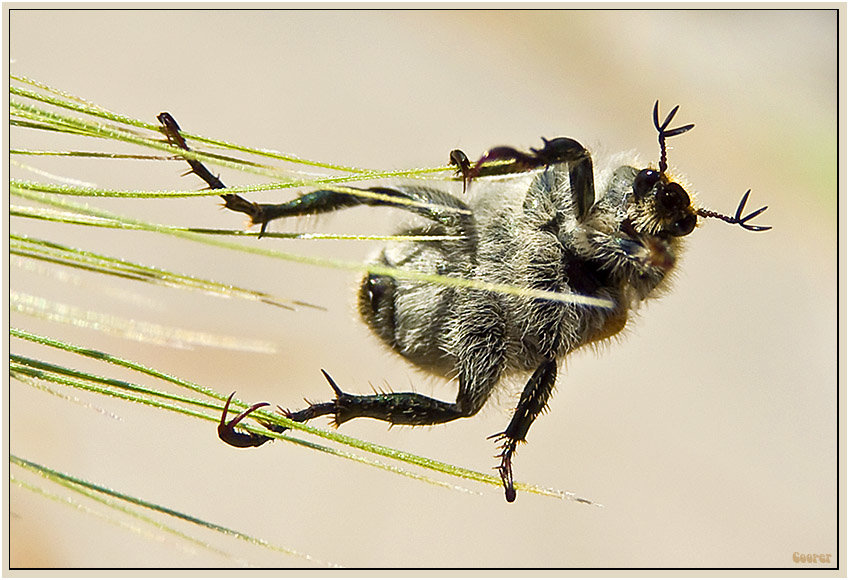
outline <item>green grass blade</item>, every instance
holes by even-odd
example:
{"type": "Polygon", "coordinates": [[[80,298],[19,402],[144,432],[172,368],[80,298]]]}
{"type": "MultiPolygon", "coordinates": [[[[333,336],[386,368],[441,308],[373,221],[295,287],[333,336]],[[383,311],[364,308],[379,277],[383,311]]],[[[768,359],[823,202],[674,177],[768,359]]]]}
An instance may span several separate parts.
{"type": "Polygon", "coordinates": [[[614,306],[611,300],[574,294],[531,289],[507,284],[490,283],[475,279],[459,278],[389,267],[378,264],[368,264],[308,256],[261,247],[247,246],[225,241],[159,224],[154,224],[58,199],[54,196],[18,188],[12,183],[9,189],[12,195],[103,218],[110,219],[133,225],[144,230],[163,233],[213,246],[300,263],[343,270],[389,276],[398,279],[404,279],[468,289],[488,291],[561,302],[582,304],[603,308],[610,308],[614,306]]]}
{"type": "Polygon", "coordinates": [[[9,307],[11,312],[17,312],[45,320],[99,331],[107,334],[141,342],[176,348],[186,348],[200,345],[233,350],[271,353],[276,352],[276,347],[270,342],[198,331],[130,319],[95,311],[88,310],[17,291],[9,291],[9,307]]]}
{"type": "MultiPolygon", "coordinates": [[[[138,520],[161,531],[206,550],[228,558],[233,558],[232,554],[216,548],[205,542],[169,526],[136,510],[130,508],[106,497],[101,496],[80,485],[64,480],[53,480],[65,488],[101,504],[113,510],[138,520]]],[[[85,513],[105,520],[110,523],[149,539],[156,539],[152,534],[119,518],[113,517],[90,508],[81,502],[69,496],[62,497],[49,491],[42,487],[34,485],[19,479],[12,475],[9,479],[10,483],[53,501],[67,505],[85,513]]],[[[192,551],[178,542],[178,547],[188,552],[192,551]]]]}
{"type": "Polygon", "coordinates": [[[289,548],[283,547],[224,526],[136,497],[85,480],[50,468],[19,457],[15,455],[10,455],[10,463],[40,475],[45,478],[55,482],[69,483],[100,494],[118,499],[129,504],[141,507],[215,531],[267,549],[304,559],[325,566],[336,566],[318,560],[307,554],[289,548]]]}
{"type": "MultiPolygon", "coordinates": [[[[20,76],[10,75],[10,79],[46,90],[52,94],[46,95],[20,87],[10,86],[10,93],[23,97],[77,112],[94,116],[115,122],[153,131],[158,131],[160,125],[146,122],[110,112],[93,104],[43,84],[20,76]]],[[[231,150],[272,158],[281,161],[333,170],[356,173],[368,172],[368,170],[349,166],[309,160],[298,156],[286,154],[270,150],[243,146],[220,140],[208,138],[198,135],[181,131],[186,138],[231,150]]]]}
{"type": "Polygon", "coordinates": [[[186,275],[109,256],[23,235],[10,234],[10,253],[94,272],[111,275],[142,282],[188,290],[199,290],[206,293],[227,298],[238,298],[261,302],[292,310],[294,305],[292,300],[284,301],[269,294],[232,285],[186,275]]]}
{"type": "MultiPolygon", "coordinates": [[[[131,401],[138,402],[208,420],[218,422],[220,414],[213,416],[173,404],[180,403],[207,409],[222,410],[221,405],[172,394],[133,383],[101,376],[13,354],[10,358],[13,372],[131,401]]],[[[289,420],[281,415],[260,410],[253,413],[256,418],[364,451],[409,464],[461,478],[500,487],[500,478],[361,440],[335,432],[331,432],[289,420]]],[[[52,339],[13,329],[12,336],[125,367],[213,397],[219,401],[224,400],[224,396],[194,384],[124,359],[52,339]]],[[[547,496],[598,505],[575,494],[517,482],[516,489],[547,496]]],[[[243,430],[290,442],[305,444],[285,433],[281,434],[246,423],[243,430]]],[[[378,464],[374,466],[407,476],[427,480],[408,471],[378,464]]],[[[348,454],[332,452],[338,456],[374,465],[374,462],[348,454]]],[[[232,406],[233,410],[245,408],[244,402],[234,401],[232,406]]]]}
{"type": "Polygon", "coordinates": [[[227,398],[215,391],[190,381],[182,379],[130,360],[112,355],[106,352],[75,345],[48,337],[31,333],[21,329],[10,328],[10,336],[75,354],[139,372],[150,377],[162,380],[212,398],[222,401],[227,398]]]}
{"type": "MultiPolygon", "coordinates": [[[[166,143],[158,124],[114,113],[87,101],[23,77],[11,76],[13,82],[25,85],[10,88],[10,114],[15,130],[56,131],[113,144],[119,143],[152,151],[146,154],[16,148],[12,154],[32,160],[45,157],[168,160],[191,159],[272,179],[267,182],[212,191],[152,191],[124,190],[84,183],[18,165],[58,184],[16,179],[9,181],[12,195],[52,207],[14,206],[9,212],[14,217],[80,226],[149,231],[233,251],[312,265],[469,289],[591,305],[604,308],[612,306],[609,301],[583,296],[529,290],[505,284],[494,284],[333,259],[310,257],[263,247],[243,245],[227,240],[224,236],[256,236],[252,232],[179,227],[149,222],[72,202],[67,197],[159,198],[213,196],[230,193],[250,193],[301,187],[318,187],[382,200],[382,194],[344,187],[346,183],[395,177],[456,179],[453,166],[381,171],[315,161],[280,152],[243,146],[184,132],[185,138],[224,150],[224,154],[193,150],[187,151],[166,143]],[[251,155],[260,161],[239,158],[234,155],[251,155]],[[289,164],[285,168],[271,165],[271,161],[289,164]]],[[[10,356],[10,376],[35,387],[45,384],[60,386],[49,392],[63,396],[60,390],[78,389],[182,414],[193,419],[218,422],[224,396],[212,390],[126,359],[12,328],[9,335],[130,369],[216,400],[210,402],[17,354],[10,356]]],[[[500,477],[474,471],[293,422],[277,414],[259,411],[254,418],[290,428],[282,435],[248,422],[244,429],[433,484],[470,492],[404,468],[411,466],[501,488],[500,477]],[[298,430],[336,445],[399,462],[400,466],[291,435],[298,430]]],[[[259,300],[268,295],[240,287],[232,288],[224,284],[28,236],[11,235],[11,252],[17,256],[117,277],[259,300]]],[[[184,332],[202,345],[207,338],[175,327],[138,328],[144,324],[45,300],[21,292],[12,292],[11,308],[56,322],[103,330],[138,340],[140,334],[155,342],[175,346],[184,341],[184,332]]],[[[335,239],[404,239],[397,236],[335,236],[331,234],[293,234],[268,232],[266,238],[335,239]]],[[[586,503],[593,503],[572,494],[516,482],[517,490],[586,503]]],[[[245,408],[243,401],[233,401],[233,411],[245,408]]]]}

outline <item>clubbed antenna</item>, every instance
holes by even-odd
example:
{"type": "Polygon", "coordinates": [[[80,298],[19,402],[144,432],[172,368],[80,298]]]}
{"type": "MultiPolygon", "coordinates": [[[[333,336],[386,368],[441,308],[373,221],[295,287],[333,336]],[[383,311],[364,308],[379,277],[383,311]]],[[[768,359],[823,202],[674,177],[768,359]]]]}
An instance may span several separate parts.
{"type": "MultiPolygon", "coordinates": [[[[658,138],[661,152],[659,164],[659,172],[664,174],[668,167],[667,162],[666,139],[679,135],[693,128],[695,124],[688,124],[672,129],[667,129],[678,109],[677,105],[670,111],[662,123],[659,120],[659,101],[656,100],[653,111],[653,120],[658,133],[658,138]]],[[[751,190],[748,190],[743,196],[733,217],[727,216],[714,211],[701,208],[696,211],[698,216],[708,218],[717,218],[734,225],[739,225],[749,231],[768,231],[772,226],[750,225],[748,222],[766,211],[768,206],[763,207],[742,217],[743,211],[751,190]]]]}
{"type": "Polygon", "coordinates": [[[673,129],[666,130],[680,106],[675,106],[666,117],[662,124],[659,121],[658,110],[660,101],[656,101],[653,112],[653,116],[654,124],[658,132],[658,136],[661,153],[659,165],[659,172],[664,174],[668,166],[666,158],[666,139],[675,136],[679,135],[693,128],[695,124],[689,124],[673,129]]]}
{"type": "Polygon", "coordinates": [[[749,221],[766,211],[767,205],[745,216],[742,216],[743,211],[751,190],[749,190],[743,195],[733,218],[716,212],[702,208],[697,209],[697,213],[700,217],[720,219],[733,225],[739,225],[749,231],[765,231],[771,229],[771,226],[761,226],[748,224],[749,221]]]}

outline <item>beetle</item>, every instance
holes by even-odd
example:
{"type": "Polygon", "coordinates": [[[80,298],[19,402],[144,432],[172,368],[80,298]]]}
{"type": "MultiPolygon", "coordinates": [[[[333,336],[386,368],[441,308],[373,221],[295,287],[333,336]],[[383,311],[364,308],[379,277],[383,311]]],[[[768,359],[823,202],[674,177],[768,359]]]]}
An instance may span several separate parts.
{"type": "MultiPolygon", "coordinates": [[[[524,442],[532,423],[547,406],[557,378],[559,364],[572,351],[617,336],[642,302],[659,294],[668,284],[686,237],[693,232],[700,218],[716,218],[757,233],[771,228],[750,223],[768,207],[743,215],[750,191],[745,192],[733,217],[695,206],[686,190],[668,175],[666,140],[693,129],[693,123],[669,129],[678,105],[660,122],[657,101],[652,112],[661,152],[657,168],[624,165],[599,173],[605,181],[597,190],[592,155],[572,138],[543,139],[543,147],[526,152],[506,146],[492,148],[472,164],[462,150],[451,151],[450,160],[463,184],[462,197],[435,186],[418,184],[317,189],[282,204],[258,204],[234,194],[222,194],[225,208],[247,214],[263,235],[270,221],[286,217],[324,213],[358,205],[387,206],[413,212],[425,221],[399,233],[443,237],[430,241],[398,241],[380,250],[374,261],[378,265],[495,284],[510,284],[532,291],[578,294],[602,300],[608,307],[472,288],[462,288],[368,272],[360,284],[358,297],[359,313],[376,336],[395,352],[425,371],[459,380],[458,395],[452,403],[413,392],[394,392],[359,395],[346,393],[322,370],[335,395],[333,401],[311,404],[296,412],[283,411],[292,421],[303,422],[330,414],[336,427],[354,418],[367,417],[403,425],[433,425],[476,415],[505,376],[530,374],[507,428],[492,436],[500,446],[498,469],[508,503],[516,499],[511,462],[518,443],[524,442]]],[[[234,447],[256,447],[272,438],[236,430],[237,425],[266,402],[254,404],[227,422],[231,394],[224,408],[218,431],[220,439],[234,447]]],[[[182,149],[189,150],[174,118],[166,112],[158,116],[169,142],[182,149]]],[[[225,187],[200,161],[186,158],[192,170],[214,190],[225,187]]],[[[286,428],[266,423],[267,428],[281,433],[286,428]]]]}

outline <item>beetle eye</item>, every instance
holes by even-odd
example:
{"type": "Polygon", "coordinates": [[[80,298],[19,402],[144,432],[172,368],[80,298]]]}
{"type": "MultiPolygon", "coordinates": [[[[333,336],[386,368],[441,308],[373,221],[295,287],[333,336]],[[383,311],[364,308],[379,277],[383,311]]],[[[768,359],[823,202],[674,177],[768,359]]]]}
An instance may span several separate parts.
{"type": "Polygon", "coordinates": [[[690,197],[678,183],[670,182],[659,188],[656,194],[656,208],[658,215],[673,222],[664,229],[672,236],[684,236],[692,232],[696,224],[696,215],[689,209],[690,197]]]}
{"type": "Polygon", "coordinates": [[[696,226],[696,214],[689,214],[674,223],[670,229],[671,236],[684,236],[690,234],[696,226]]]}
{"type": "Polygon", "coordinates": [[[667,214],[671,214],[677,212],[681,212],[690,206],[690,199],[683,187],[676,183],[669,183],[659,189],[656,195],[657,204],[659,210],[667,214]]]}
{"type": "Polygon", "coordinates": [[[659,172],[649,169],[642,169],[637,175],[634,180],[634,184],[633,186],[634,192],[637,197],[641,197],[645,195],[660,179],[661,174],[659,172]]]}

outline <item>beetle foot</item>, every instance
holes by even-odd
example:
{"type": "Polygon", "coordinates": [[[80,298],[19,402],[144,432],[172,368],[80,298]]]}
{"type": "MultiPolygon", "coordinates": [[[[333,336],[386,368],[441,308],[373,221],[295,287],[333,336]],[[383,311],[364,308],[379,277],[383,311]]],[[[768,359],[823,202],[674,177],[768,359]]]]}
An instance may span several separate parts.
{"type": "MultiPolygon", "coordinates": [[[[218,435],[221,440],[230,445],[238,448],[257,447],[273,439],[268,436],[236,430],[235,427],[251,413],[260,408],[269,405],[265,402],[257,403],[247,408],[230,421],[226,421],[228,410],[235,391],[228,398],[224,406],[220,422],[218,426],[218,435]]],[[[265,425],[273,430],[273,426],[265,425]]]]}
{"type": "Polygon", "coordinates": [[[500,464],[493,469],[498,469],[503,485],[505,492],[505,498],[507,502],[514,502],[516,498],[516,491],[514,487],[512,468],[512,456],[515,451],[518,440],[512,438],[501,432],[489,437],[498,441],[503,441],[501,452],[495,457],[501,459],[500,464]]]}
{"type": "Polygon", "coordinates": [[[235,194],[226,194],[221,196],[224,201],[224,207],[230,210],[243,213],[249,216],[252,225],[260,224],[261,228],[258,237],[262,237],[265,232],[269,220],[265,212],[263,205],[246,200],[240,196],[235,194]]]}

